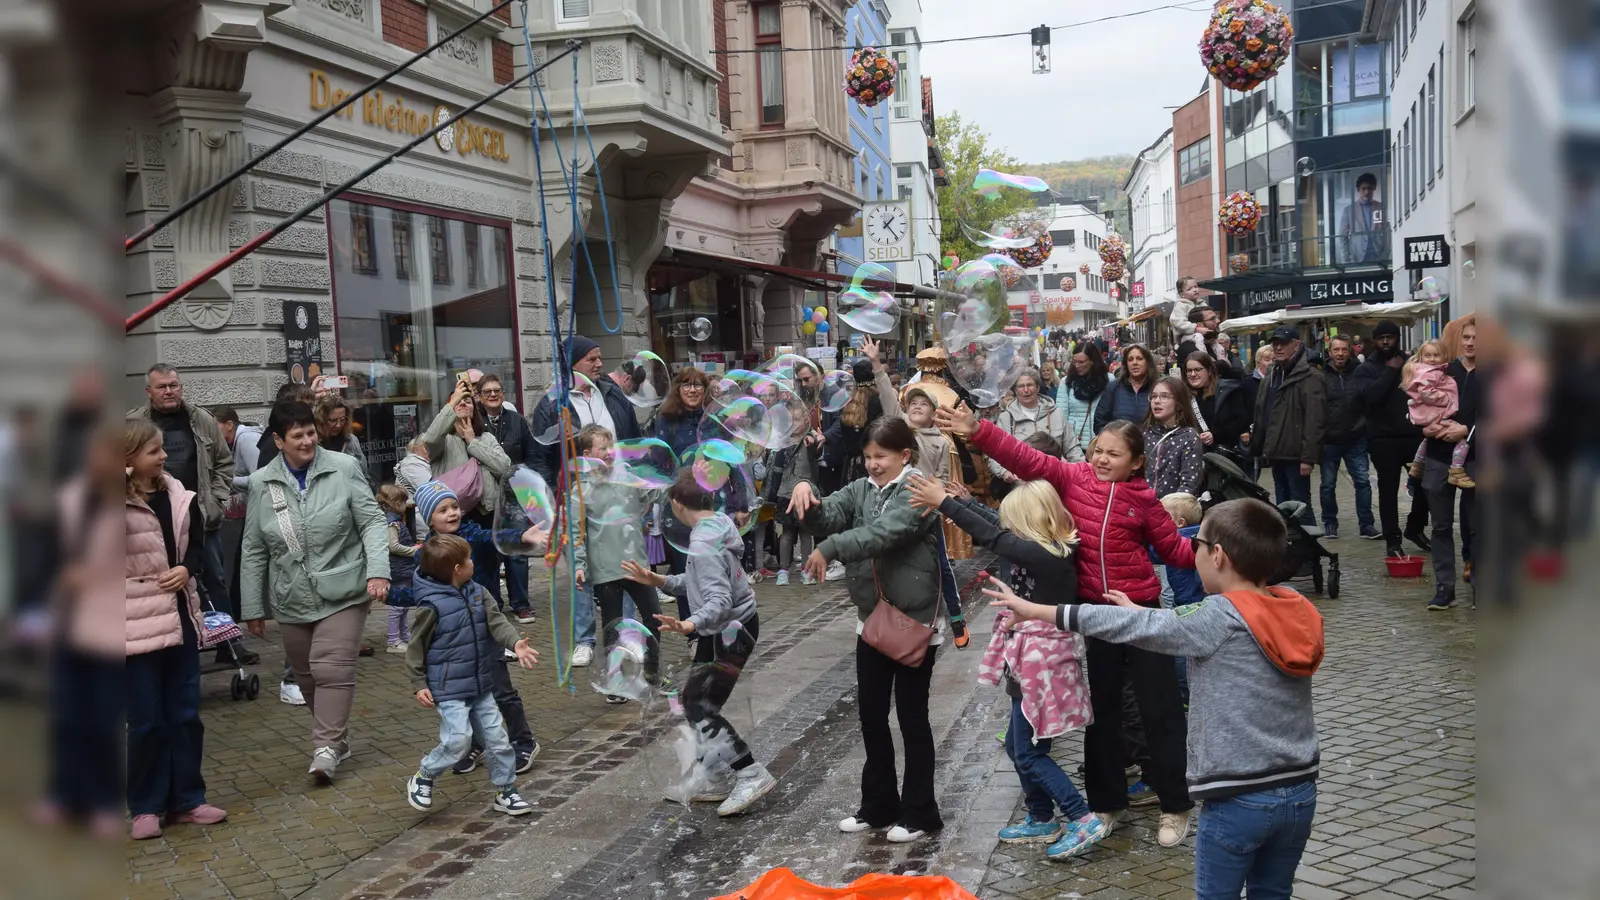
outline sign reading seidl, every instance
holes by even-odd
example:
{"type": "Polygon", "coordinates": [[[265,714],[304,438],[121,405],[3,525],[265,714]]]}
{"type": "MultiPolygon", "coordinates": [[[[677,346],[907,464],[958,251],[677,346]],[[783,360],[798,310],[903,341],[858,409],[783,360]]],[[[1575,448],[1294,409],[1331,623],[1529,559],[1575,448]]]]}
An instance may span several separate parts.
{"type": "MultiPolygon", "coordinates": [[[[372,127],[415,137],[426,133],[436,125],[451,120],[454,112],[442,104],[431,109],[407,106],[403,98],[392,95],[387,97],[380,89],[361,96],[361,122],[372,127]]],[[[471,153],[499,162],[509,162],[504,132],[458,118],[435,135],[435,143],[446,153],[453,151],[465,156],[471,153]]],[[[350,96],[350,92],[333,87],[328,74],[318,70],[310,70],[310,109],[321,110],[336,105],[350,96]]],[[[357,104],[340,111],[338,116],[354,122],[357,104]]]]}

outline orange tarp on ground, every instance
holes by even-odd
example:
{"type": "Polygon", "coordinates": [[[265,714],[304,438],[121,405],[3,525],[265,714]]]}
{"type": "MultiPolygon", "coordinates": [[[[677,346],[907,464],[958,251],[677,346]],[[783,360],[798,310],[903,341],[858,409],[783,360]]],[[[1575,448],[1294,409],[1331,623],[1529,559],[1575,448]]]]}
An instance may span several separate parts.
{"type": "Polygon", "coordinates": [[[977,900],[953,880],[943,876],[920,876],[869,874],[842,888],[825,888],[806,881],[787,868],[778,868],[769,871],[741,891],[725,895],[713,900],[977,900]]]}

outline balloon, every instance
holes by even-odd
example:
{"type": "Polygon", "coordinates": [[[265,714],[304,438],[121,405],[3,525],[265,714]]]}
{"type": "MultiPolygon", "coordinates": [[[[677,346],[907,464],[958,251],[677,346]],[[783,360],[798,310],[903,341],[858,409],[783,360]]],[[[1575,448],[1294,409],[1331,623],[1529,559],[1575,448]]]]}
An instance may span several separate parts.
{"type": "Polygon", "coordinates": [[[802,317],[809,320],[813,315],[814,311],[813,307],[802,307],[802,317]]]}
{"type": "Polygon", "coordinates": [[[804,335],[810,335],[815,334],[817,327],[815,323],[808,321],[802,324],[801,329],[804,335]]]}
{"type": "Polygon", "coordinates": [[[818,318],[819,321],[827,318],[828,310],[824,307],[820,306],[815,308],[814,313],[818,318]]]}
{"type": "Polygon", "coordinates": [[[817,333],[826,333],[830,331],[830,326],[828,322],[824,321],[816,324],[815,329],[817,333]]]}

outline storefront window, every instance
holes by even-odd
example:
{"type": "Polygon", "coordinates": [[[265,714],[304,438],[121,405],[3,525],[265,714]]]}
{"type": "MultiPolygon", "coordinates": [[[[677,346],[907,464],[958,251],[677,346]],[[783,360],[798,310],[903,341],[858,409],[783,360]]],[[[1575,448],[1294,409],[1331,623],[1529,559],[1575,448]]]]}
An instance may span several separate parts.
{"type": "Polygon", "coordinates": [[[327,206],[332,246],[333,294],[339,353],[339,372],[350,378],[349,397],[373,485],[390,480],[393,467],[411,438],[420,433],[448,397],[457,373],[473,367],[502,377],[509,396],[519,394],[514,303],[505,262],[509,230],[495,225],[469,222],[441,213],[426,213],[426,231],[412,228],[416,215],[371,203],[336,199],[327,206]],[[498,245],[495,269],[475,263],[452,269],[450,259],[485,254],[484,244],[498,245]],[[479,285],[468,283],[476,264],[479,285]],[[388,255],[375,252],[378,246],[392,251],[388,255]]]}
{"type": "Polygon", "coordinates": [[[1360,265],[1387,263],[1390,256],[1390,220],[1384,192],[1387,175],[1382,165],[1318,173],[1310,176],[1300,222],[1310,238],[1316,238],[1317,258],[1321,264],[1360,265]]]}
{"type": "Polygon", "coordinates": [[[674,373],[685,364],[698,365],[712,373],[742,366],[744,358],[738,277],[689,266],[673,266],[659,263],[651,268],[649,276],[652,349],[665,360],[674,373]],[[705,319],[701,327],[710,326],[708,334],[697,329],[696,322],[705,319]]]}

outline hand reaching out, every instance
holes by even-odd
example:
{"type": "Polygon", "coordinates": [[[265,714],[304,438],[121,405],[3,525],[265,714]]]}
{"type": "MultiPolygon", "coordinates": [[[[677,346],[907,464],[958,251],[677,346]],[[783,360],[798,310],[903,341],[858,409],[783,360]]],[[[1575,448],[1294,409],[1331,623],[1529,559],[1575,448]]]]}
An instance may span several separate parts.
{"type": "Polygon", "coordinates": [[[1120,607],[1136,609],[1146,609],[1130,599],[1128,595],[1124,592],[1116,590],[1108,590],[1101,596],[1107,601],[1120,607]]]}
{"type": "Polygon", "coordinates": [[[972,499],[971,493],[961,481],[957,480],[947,480],[945,484],[946,491],[952,496],[964,500],[968,500],[972,499]]]}
{"type": "Polygon", "coordinates": [[[695,630],[694,625],[687,620],[681,620],[669,615],[659,614],[654,616],[659,623],[661,630],[687,635],[692,635],[695,630]]]}
{"type": "Polygon", "coordinates": [[[621,563],[625,575],[629,580],[649,586],[659,588],[666,584],[667,578],[632,560],[626,560],[621,563]]]}
{"type": "Polygon", "coordinates": [[[793,490],[790,503],[787,509],[789,513],[798,517],[802,517],[811,509],[819,505],[821,501],[816,497],[813,487],[807,482],[800,482],[793,490]]]}
{"type": "Polygon", "coordinates": [[[975,434],[979,426],[979,420],[964,403],[960,403],[954,408],[941,408],[935,412],[935,421],[937,426],[963,437],[970,437],[975,434]]]}
{"type": "Polygon", "coordinates": [[[881,368],[882,364],[880,358],[880,346],[878,342],[870,337],[865,337],[861,349],[863,356],[873,364],[875,370],[881,368]]]}
{"type": "Polygon", "coordinates": [[[522,668],[529,669],[533,668],[539,661],[539,655],[529,644],[527,638],[522,638],[514,644],[513,651],[517,657],[519,664],[522,668]]]}
{"type": "Polygon", "coordinates": [[[806,560],[803,566],[803,571],[811,575],[819,585],[824,581],[828,565],[828,561],[819,550],[813,550],[806,560]]]}
{"type": "Polygon", "coordinates": [[[990,606],[1010,610],[1019,621],[1032,619],[1054,623],[1056,614],[1056,607],[1030,602],[1021,598],[1007,585],[999,579],[991,577],[990,581],[993,587],[982,589],[984,594],[994,599],[990,606]]]}
{"type": "Polygon", "coordinates": [[[913,475],[907,481],[911,507],[925,511],[936,510],[948,495],[943,485],[936,480],[922,475],[913,475]]]}

